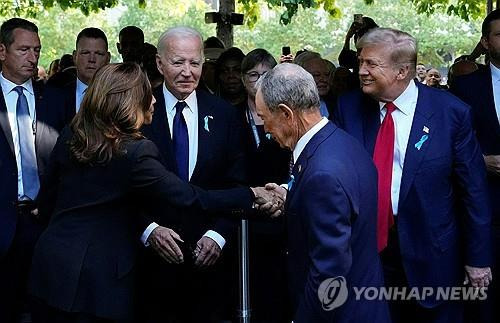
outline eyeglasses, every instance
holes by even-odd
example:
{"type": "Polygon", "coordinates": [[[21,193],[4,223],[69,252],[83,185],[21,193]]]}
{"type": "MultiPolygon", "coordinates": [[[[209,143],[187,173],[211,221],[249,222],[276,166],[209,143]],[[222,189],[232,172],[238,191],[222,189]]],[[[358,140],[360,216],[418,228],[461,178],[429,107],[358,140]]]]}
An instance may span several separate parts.
{"type": "Polygon", "coordinates": [[[245,73],[248,79],[248,81],[252,82],[256,82],[260,77],[267,73],[267,71],[263,72],[264,73],[259,73],[254,71],[254,72],[245,73]]]}

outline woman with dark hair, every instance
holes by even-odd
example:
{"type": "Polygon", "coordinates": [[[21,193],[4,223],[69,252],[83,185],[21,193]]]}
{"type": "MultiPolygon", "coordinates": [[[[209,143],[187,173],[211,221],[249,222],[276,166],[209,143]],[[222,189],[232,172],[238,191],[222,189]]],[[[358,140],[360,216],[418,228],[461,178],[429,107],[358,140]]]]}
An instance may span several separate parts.
{"type": "Polygon", "coordinates": [[[216,65],[216,74],[218,82],[218,87],[217,94],[230,103],[235,106],[242,104],[245,100],[246,96],[244,88],[241,79],[241,62],[245,56],[241,50],[235,47],[233,47],[224,51],[217,60],[216,65]]]}
{"type": "MultiPolygon", "coordinates": [[[[154,98],[146,75],[136,63],[123,63],[104,66],[95,75],[82,101],[81,108],[70,125],[59,138],[52,154],[49,169],[44,177],[40,195],[40,216],[50,215],[50,223],[38,241],[33,256],[30,291],[34,298],[33,322],[67,323],[76,322],[131,322],[133,318],[134,300],[134,267],[141,235],[144,229],[140,223],[141,210],[147,205],[154,205],[208,209],[251,209],[252,193],[248,188],[238,188],[222,191],[204,191],[188,184],[166,170],[159,161],[159,154],[155,145],[143,137],[140,131],[142,125],[150,123],[152,119],[154,98]]],[[[169,263],[183,263],[183,255],[178,245],[183,241],[175,231],[170,229],[162,249],[150,241],[153,246],[169,263]]],[[[166,216],[174,218],[176,214],[160,214],[166,216]]]]}
{"type": "MultiPolygon", "coordinates": [[[[286,293],[287,287],[285,277],[285,265],[284,228],[282,219],[263,219],[257,218],[249,220],[250,264],[250,269],[252,322],[286,322],[285,309],[286,293]]],[[[246,101],[238,107],[245,124],[245,142],[247,161],[247,172],[251,185],[263,185],[267,183],[284,183],[288,182],[289,163],[291,156],[290,152],[279,147],[278,143],[265,133],[262,119],[257,115],[255,103],[256,84],[260,77],[272,69],[277,64],[273,56],[264,49],[255,49],[248,53],[243,60],[241,66],[241,79],[247,92],[246,101]]]]}

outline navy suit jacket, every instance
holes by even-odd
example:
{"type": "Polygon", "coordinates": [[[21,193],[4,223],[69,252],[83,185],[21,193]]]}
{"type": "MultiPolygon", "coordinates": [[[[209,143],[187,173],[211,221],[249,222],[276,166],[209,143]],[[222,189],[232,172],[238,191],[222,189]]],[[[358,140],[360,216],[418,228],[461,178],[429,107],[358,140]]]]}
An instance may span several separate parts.
{"type": "MultiPolygon", "coordinates": [[[[471,112],[468,106],[449,93],[417,83],[418,91],[418,98],[406,153],[400,189],[398,212],[398,232],[403,266],[410,286],[461,286],[464,275],[464,265],[483,267],[489,266],[491,261],[490,234],[491,213],[486,183],[486,171],[479,145],[472,129],[471,112]],[[428,138],[418,150],[416,145],[427,134],[428,138]]],[[[339,126],[358,139],[372,156],[380,123],[380,111],[378,102],[358,90],[340,97],[338,107],[336,120],[339,126]]],[[[429,298],[421,304],[431,306],[437,304],[436,300],[429,298]]]]}
{"type": "MultiPolygon", "coordinates": [[[[18,196],[18,173],[14,149],[14,145],[10,125],[8,119],[7,110],[3,93],[0,88],[0,194],[0,258],[3,257],[9,248],[15,234],[17,221],[17,216],[15,205],[18,196]]],[[[54,127],[59,113],[58,109],[49,109],[43,103],[43,88],[33,82],[33,87],[35,95],[36,124],[35,145],[39,176],[43,176],[49,157],[51,151],[55,144],[59,133],[54,127]]]]}
{"type": "Polygon", "coordinates": [[[55,118],[54,126],[57,131],[62,132],[62,129],[71,122],[74,117],[76,113],[75,103],[76,101],[76,78],[75,81],[69,83],[63,86],[48,85],[45,87],[44,94],[43,104],[49,109],[54,110],[59,110],[58,115],[56,120],[55,118]]]}
{"type": "Polygon", "coordinates": [[[376,248],[377,178],[376,170],[370,157],[357,141],[329,121],[307,144],[295,164],[292,173],[294,180],[287,197],[285,209],[288,232],[288,277],[295,323],[323,322],[389,322],[387,303],[375,301],[356,300],[352,287],[383,287],[383,274],[376,248]],[[318,296],[318,287],[325,279],[342,276],[346,279],[349,296],[343,305],[331,311],[324,311],[318,296]]]}
{"type": "MultiPolygon", "coordinates": [[[[450,91],[472,107],[473,124],[483,155],[500,155],[500,126],[494,102],[491,72],[489,65],[487,68],[478,70],[468,75],[465,75],[457,78],[450,89],[450,91]]],[[[500,189],[500,176],[488,173],[488,181],[493,213],[492,223],[497,226],[500,226],[500,189]]]]}
{"type": "MultiPolygon", "coordinates": [[[[198,107],[198,150],[196,166],[189,182],[205,189],[222,189],[244,184],[246,180],[245,157],[243,143],[243,124],[236,109],[220,98],[201,90],[196,91],[198,107]],[[208,122],[208,130],[206,129],[204,119],[207,115],[211,117],[208,122]]],[[[176,164],[166,111],[162,85],[154,89],[153,94],[156,98],[155,111],[151,125],[144,127],[143,132],[145,136],[156,144],[159,150],[166,168],[171,171],[176,172],[176,164]]],[[[215,220],[199,214],[184,214],[180,219],[179,233],[193,247],[207,230],[213,230],[219,233],[227,240],[235,234],[236,224],[235,220],[230,220],[223,218],[215,220]]],[[[172,225],[172,223],[163,223],[163,225],[172,225]]],[[[177,219],[171,219],[174,223],[177,219]]]]}

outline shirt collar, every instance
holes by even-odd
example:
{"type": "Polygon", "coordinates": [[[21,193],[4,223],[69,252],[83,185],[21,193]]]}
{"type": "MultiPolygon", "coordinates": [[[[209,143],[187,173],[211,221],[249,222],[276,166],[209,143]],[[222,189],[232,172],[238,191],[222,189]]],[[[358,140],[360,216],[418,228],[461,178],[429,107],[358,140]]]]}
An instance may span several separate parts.
{"type": "Polygon", "coordinates": [[[78,78],[75,80],[77,80],[76,85],[76,89],[77,93],[83,94],[86,90],[88,87],[88,85],[84,83],[78,78]]]}
{"type": "Polygon", "coordinates": [[[491,73],[492,79],[495,83],[496,82],[500,81],[500,69],[491,63],[490,64],[491,73]]]}
{"type": "MultiPolygon", "coordinates": [[[[165,100],[165,104],[167,111],[171,113],[175,113],[175,106],[179,100],[169,91],[164,82],[163,84],[163,91],[165,100]]],[[[194,111],[193,108],[197,103],[196,91],[194,91],[184,100],[183,101],[187,104],[187,108],[192,112],[194,111]]]]}
{"type": "Polygon", "coordinates": [[[294,163],[296,163],[300,155],[308,143],[314,135],[318,132],[328,123],[328,119],[324,117],[320,120],[320,121],[305,133],[298,141],[293,151],[293,155],[294,163]]]}
{"type": "MultiPolygon", "coordinates": [[[[0,73],[0,83],[3,90],[4,88],[4,93],[10,93],[15,87],[20,86],[16,84],[9,80],[4,77],[3,73],[4,72],[0,73]]],[[[21,85],[29,94],[34,95],[33,87],[31,78],[29,79],[21,85]]]]}
{"type": "MultiPolygon", "coordinates": [[[[417,100],[418,96],[418,89],[416,85],[414,80],[411,80],[406,88],[393,102],[396,107],[405,115],[410,115],[413,106],[411,103],[417,100]]],[[[386,102],[379,102],[380,111],[385,107],[386,102]]]]}

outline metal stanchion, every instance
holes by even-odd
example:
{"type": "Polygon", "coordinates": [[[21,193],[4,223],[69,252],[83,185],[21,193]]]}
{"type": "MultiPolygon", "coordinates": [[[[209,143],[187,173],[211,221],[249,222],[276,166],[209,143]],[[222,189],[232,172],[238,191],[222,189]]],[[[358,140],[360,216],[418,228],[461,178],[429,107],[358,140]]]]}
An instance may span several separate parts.
{"type": "Polygon", "coordinates": [[[248,229],[248,220],[245,219],[241,220],[241,224],[239,232],[239,279],[240,303],[240,307],[238,311],[238,315],[241,323],[250,323],[251,311],[250,307],[249,284],[249,262],[248,229]]]}

